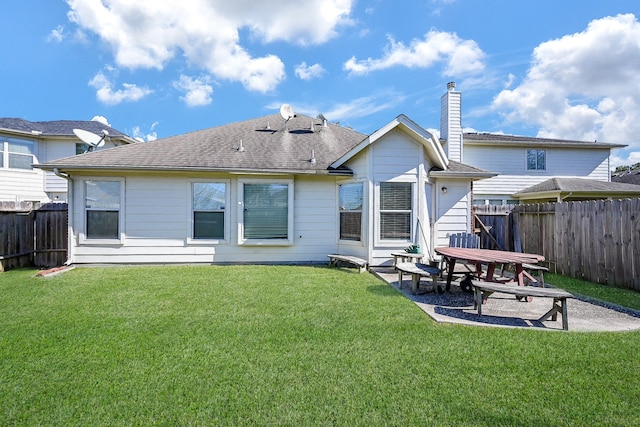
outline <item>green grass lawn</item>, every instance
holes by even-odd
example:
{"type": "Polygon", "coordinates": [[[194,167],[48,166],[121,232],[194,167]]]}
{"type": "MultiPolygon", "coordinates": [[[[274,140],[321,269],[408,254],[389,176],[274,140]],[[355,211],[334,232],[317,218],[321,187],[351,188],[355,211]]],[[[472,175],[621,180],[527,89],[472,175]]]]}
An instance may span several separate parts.
{"type": "Polygon", "coordinates": [[[21,425],[146,425],[393,425],[448,426],[471,425],[557,426],[572,425],[640,426],[640,333],[577,333],[436,324],[415,305],[376,277],[344,269],[274,266],[79,268],[51,278],[34,278],[34,271],[23,270],[0,273],[0,426],[21,425]]]}
{"type": "Polygon", "coordinates": [[[589,282],[582,280],[567,277],[554,274],[545,274],[545,280],[556,287],[564,289],[570,292],[609,302],[636,310],[640,310],[640,293],[632,290],[613,287],[589,282]]]}

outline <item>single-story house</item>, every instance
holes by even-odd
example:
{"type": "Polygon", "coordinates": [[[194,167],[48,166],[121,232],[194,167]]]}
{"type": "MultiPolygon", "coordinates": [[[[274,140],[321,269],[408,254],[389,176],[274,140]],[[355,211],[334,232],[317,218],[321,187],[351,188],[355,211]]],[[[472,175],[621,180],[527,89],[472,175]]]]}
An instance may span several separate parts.
{"type": "Polygon", "coordinates": [[[447,245],[449,233],[470,230],[472,219],[472,183],[496,174],[449,159],[439,140],[403,114],[368,136],[329,122],[321,115],[316,118],[300,115],[274,114],[145,143],[132,144],[46,162],[35,166],[69,181],[69,263],[291,263],[326,262],[328,254],[336,253],[364,258],[372,265],[389,264],[391,253],[417,243],[431,256],[436,245],[447,245]]]}
{"type": "Polygon", "coordinates": [[[97,121],[58,120],[54,121],[30,121],[18,118],[0,118],[0,202],[67,202],[67,181],[32,165],[87,152],[90,147],[75,134],[74,129],[78,129],[86,135],[101,137],[100,146],[90,148],[99,150],[137,142],[125,134],[109,126],[97,121]]]}

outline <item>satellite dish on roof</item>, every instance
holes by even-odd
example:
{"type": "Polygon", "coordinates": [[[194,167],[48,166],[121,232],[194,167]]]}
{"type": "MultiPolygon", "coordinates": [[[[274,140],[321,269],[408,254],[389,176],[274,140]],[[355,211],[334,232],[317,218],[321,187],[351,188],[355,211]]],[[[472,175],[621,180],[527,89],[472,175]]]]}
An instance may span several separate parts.
{"type": "Polygon", "coordinates": [[[283,104],[280,108],[280,115],[287,121],[296,116],[293,109],[291,105],[287,104],[283,104]]]}
{"type": "Polygon", "coordinates": [[[86,152],[92,151],[96,147],[101,147],[105,144],[105,139],[109,134],[107,130],[102,130],[103,135],[101,136],[85,130],[81,129],[73,129],[73,132],[78,138],[89,146],[86,152]]]}

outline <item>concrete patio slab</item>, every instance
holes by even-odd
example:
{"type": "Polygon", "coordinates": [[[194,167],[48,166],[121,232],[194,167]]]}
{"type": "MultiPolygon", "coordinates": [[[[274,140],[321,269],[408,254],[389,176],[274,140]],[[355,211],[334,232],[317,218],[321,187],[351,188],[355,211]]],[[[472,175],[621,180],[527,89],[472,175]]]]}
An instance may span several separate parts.
{"type": "MultiPolygon", "coordinates": [[[[430,279],[422,279],[419,295],[411,294],[411,275],[404,275],[402,286],[398,283],[398,274],[392,267],[371,267],[372,272],[411,300],[434,320],[441,322],[481,326],[533,328],[543,330],[555,330],[562,331],[562,322],[559,315],[556,321],[538,321],[552,306],[553,299],[547,298],[535,298],[530,302],[520,301],[511,294],[493,293],[482,307],[482,316],[478,316],[477,311],[473,307],[473,295],[462,291],[456,283],[452,284],[450,291],[443,294],[435,293],[430,279]]],[[[588,299],[575,294],[575,298],[567,300],[568,314],[568,330],[584,332],[627,331],[640,329],[640,312],[588,299]]],[[[436,280],[443,288],[446,283],[442,280],[436,280]]]]}

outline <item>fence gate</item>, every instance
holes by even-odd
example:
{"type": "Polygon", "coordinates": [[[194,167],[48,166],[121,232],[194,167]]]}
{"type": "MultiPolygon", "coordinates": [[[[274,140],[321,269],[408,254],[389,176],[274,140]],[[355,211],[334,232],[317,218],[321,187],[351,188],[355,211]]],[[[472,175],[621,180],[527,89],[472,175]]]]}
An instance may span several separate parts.
{"type": "Polygon", "coordinates": [[[67,258],[68,236],[68,210],[66,204],[56,203],[44,205],[35,211],[34,224],[35,243],[34,258],[34,265],[37,267],[55,267],[63,265],[67,258]]]}
{"type": "Polygon", "coordinates": [[[1,202],[0,207],[0,272],[10,269],[31,266],[42,268],[56,267],[63,265],[67,258],[68,242],[67,238],[68,234],[67,204],[55,203],[41,205],[28,202],[15,203],[11,202],[1,202]]]}

